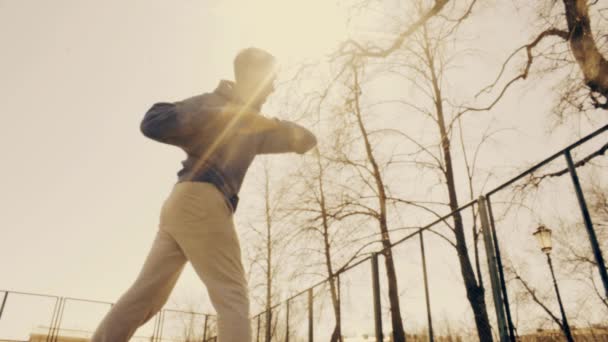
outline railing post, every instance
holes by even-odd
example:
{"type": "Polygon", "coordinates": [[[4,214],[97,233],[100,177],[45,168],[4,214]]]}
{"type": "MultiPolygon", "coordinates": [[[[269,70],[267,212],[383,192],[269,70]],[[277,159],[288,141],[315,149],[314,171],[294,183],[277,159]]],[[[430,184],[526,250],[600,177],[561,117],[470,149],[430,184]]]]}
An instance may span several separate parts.
{"type": "Polygon", "coordinates": [[[501,290],[499,287],[499,280],[497,268],[492,235],[485,203],[485,197],[480,196],[478,201],[479,213],[481,223],[485,249],[490,276],[493,297],[497,319],[500,341],[505,342],[509,341],[505,317],[503,299],[502,301],[501,290]]]}
{"type": "Polygon", "coordinates": [[[158,340],[160,342],[162,341],[162,337],[164,328],[164,320],[165,314],[164,316],[165,310],[161,310],[160,313],[160,320],[158,340]]]}
{"type": "Polygon", "coordinates": [[[313,342],[314,338],[314,332],[313,311],[313,288],[309,288],[308,291],[308,329],[308,340],[309,342],[313,342]]]}
{"type": "Polygon", "coordinates": [[[160,316],[161,315],[157,314],[154,321],[153,328],[153,332],[151,337],[151,341],[154,342],[158,341],[157,340],[157,338],[160,316]]]}
{"type": "Polygon", "coordinates": [[[372,275],[373,297],[374,317],[376,342],[383,342],[382,319],[381,306],[380,285],[379,280],[378,253],[373,253],[371,258],[372,268],[372,275]]]}
{"type": "Polygon", "coordinates": [[[256,338],[256,342],[259,342],[260,334],[260,318],[261,314],[258,314],[257,319],[257,327],[256,338]]]}
{"type": "Polygon", "coordinates": [[[4,291],[4,295],[1,307],[0,308],[0,318],[1,320],[2,316],[5,306],[8,296],[9,291],[4,291]]]}
{"type": "Polygon", "coordinates": [[[55,322],[62,302],[62,298],[58,297],[56,297],[56,301],[53,310],[51,320],[49,327],[49,331],[45,340],[45,342],[52,342],[54,331],[55,322]]]}
{"type": "Polygon", "coordinates": [[[59,317],[56,330],[55,338],[54,342],[57,342],[59,338],[60,332],[60,328],[62,323],[64,312],[67,302],[68,299],[67,298],[63,298],[63,303],[59,317]]]}
{"type": "Polygon", "coordinates": [[[201,342],[206,342],[207,337],[208,321],[208,316],[209,315],[205,314],[204,326],[203,335],[203,341],[201,342]]]}
{"type": "Polygon", "coordinates": [[[55,336],[57,327],[57,323],[59,319],[59,316],[63,307],[64,299],[63,297],[59,297],[57,302],[56,303],[51,322],[51,327],[50,325],[49,333],[47,336],[46,341],[50,342],[54,342],[55,340],[55,336]]]}
{"type": "Polygon", "coordinates": [[[426,305],[427,313],[427,319],[429,338],[429,342],[434,342],[434,336],[432,322],[432,317],[430,303],[430,298],[428,282],[427,269],[425,251],[423,235],[422,229],[419,233],[421,253],[422,259],[423,272],[423,276],[425,292],[426,305]]]}
{"type": "Polygon", "coordinates": [[[514,325],[512,320],[510,307],[508,294],[505,281],[504,272],[499,244],[495,226],[495,222],[493,214],[490,196],[487,196],[485,202],[487,206],[488,216],[490,223],[496,255],[496,259],[499,273],[499,278],[501,286],[503,298],[503,302],[505,310],[508,325],[509,333],[509,337],[511,342],[516,342],[516,338],[514,325]]]}
{"type": "Polygon", "coordinates": [[[288,299],[286,303],[286,331],[285,342],[289,342],[289,323],[290,305],[290,300],[288,299]]]}
{"type": "Polygon", "coordinates": [[[270,306],[266,312],[266,322],[265,327],[266,325],[265,338],[265,342],[270,342],[271,340],[272,317],[272,309],[270,306]]]}
{"type": "Polygon", "coordinates": [[[341,342],[343,341],[342,334],[342,324],[341,297],[341,290],[340,273],[339,273],[335,276],[336,280],[337,296],[338,303],[337,312],[338,310],[338,315],[336,323],[338,326],[338,337],[339,335],[338,341],[341,342]]]}
{"type": "Polygon", "coordinates": [[[602,253],[595,232],[584,196],[580,184],[576,170],[571,155],[570,150],[566,150],[564,153],[567,161],[569,172],[571,176],[582,215],[588,236],[595,259],[597,263],[597,267],[604,286],[605,296],[608,300],[608,274],[602,253]]]}

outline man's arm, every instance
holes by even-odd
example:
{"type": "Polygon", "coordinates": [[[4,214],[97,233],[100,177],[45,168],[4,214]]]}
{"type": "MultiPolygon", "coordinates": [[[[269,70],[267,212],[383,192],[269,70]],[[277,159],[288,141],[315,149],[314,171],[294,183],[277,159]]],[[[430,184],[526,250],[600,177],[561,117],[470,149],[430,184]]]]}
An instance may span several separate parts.
{"type": "Polygon", "coordinates": [[[160,142],[178,146],[185,147],[196,132],[198,127],[206,120],[212,111],[205,103],[204,99],[205,95],[199,95],[177,102],[160,102],[153,105],[146,113],[140,125],[140,129],[144,136],[160,142]]]}
{"type": "Polygon", "coordinates": [[[267,129],[261,131],[260,142],[258,148],[258,154],[295,152],[299,154],[303,154],[313,148],[317,144],[317,140],[313,133],[307,129],[295,123],[276,119],[271,119],[260,117],[267,129]]]}

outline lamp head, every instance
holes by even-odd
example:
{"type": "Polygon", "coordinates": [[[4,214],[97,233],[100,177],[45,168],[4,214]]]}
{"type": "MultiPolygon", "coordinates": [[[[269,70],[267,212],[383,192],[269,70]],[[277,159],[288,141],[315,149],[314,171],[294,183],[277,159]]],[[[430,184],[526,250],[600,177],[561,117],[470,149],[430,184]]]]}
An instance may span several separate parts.
{"type": "Polygon", "coordinates": [[[538,228],[533,234],[536,238],[539,246],[540,247],[542,252],[548,254],[551,252],[552,248],[551,234],[552,234],[551,230],[544,225],[541,224],[538,228]]]}

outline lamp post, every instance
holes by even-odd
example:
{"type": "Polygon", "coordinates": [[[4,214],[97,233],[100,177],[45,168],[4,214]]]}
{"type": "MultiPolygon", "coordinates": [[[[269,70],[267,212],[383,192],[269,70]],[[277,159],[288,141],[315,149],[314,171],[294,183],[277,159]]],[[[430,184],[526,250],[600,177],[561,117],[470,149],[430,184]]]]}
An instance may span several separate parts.
{"type": "Polygon", "coordinates": [[[537,230],[537,231],[532,234],[537,238],[537,240],[542,252],[546,254],[548,263],[551,273],[559,306],[562,318],[562,326],[566,339],[570,342],[574,342],[566,316],[558,286],[555,276],[553,268],[552,261],[550,255],[552,248],[551,234],[551,230],[544,225],[540,225],[537,230]]]}

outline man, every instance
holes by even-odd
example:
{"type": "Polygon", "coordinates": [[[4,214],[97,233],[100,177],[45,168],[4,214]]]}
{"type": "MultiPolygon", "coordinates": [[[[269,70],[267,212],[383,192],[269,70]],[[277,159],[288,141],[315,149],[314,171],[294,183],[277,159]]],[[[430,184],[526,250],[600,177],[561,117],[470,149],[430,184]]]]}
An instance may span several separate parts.
{"type": "Polygon", "coordinates": [[[161,211],[159,228],[151,249],[135,282],[106,315],[92,337],[92,342],[117,342],[128,341],[138,328],[155,315],[165,304],[181,273],[186,262],[190,261],[194,269],[207,288],[210,299],[218,315],[218,342],[251,342],[250,314],[247,281],[242,263],[240,246],[233,222],[233,216],[238,204],[238,194],[246,171],[257,154],[294,152],[302,154],[316,146],[316,138],[310,131],[292,122],[266,118],[259,111],[269,95],[273,92],[276,66],[276,59],[264,50],[249,48],[239,52],[234,61],[235,82],[222,80],[214,91],[173,103],[156,103],[147,112],[141,124],[141,131],[146,137],[182,148],[187,155],[172,191],[164,203],[161,211]]]}

